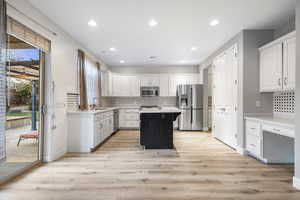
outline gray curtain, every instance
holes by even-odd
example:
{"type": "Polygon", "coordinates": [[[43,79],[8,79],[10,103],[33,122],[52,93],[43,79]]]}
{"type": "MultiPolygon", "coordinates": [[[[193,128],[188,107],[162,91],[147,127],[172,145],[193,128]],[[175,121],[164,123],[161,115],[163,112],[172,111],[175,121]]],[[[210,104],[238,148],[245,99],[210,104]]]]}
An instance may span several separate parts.
{"type": "Polygon", "coordinates": [[[6,20],[7,16],[6,15],[6,4],[4,0],[0,0],[0,160],[4,159],[6,157],[5,148],[5,125],[6,119],[5,115],[6,111],[6,35],[7,31],[6,20]]]}
{"type": "Polygon", "coordinates": [[[82,50],[78,50],[78,63],[79,81],[79,108],[80,110],[84,110],[88,109],[87,97],[86,82],[85,69],[84,71],[85,65],[85,54],[82,50]]]}

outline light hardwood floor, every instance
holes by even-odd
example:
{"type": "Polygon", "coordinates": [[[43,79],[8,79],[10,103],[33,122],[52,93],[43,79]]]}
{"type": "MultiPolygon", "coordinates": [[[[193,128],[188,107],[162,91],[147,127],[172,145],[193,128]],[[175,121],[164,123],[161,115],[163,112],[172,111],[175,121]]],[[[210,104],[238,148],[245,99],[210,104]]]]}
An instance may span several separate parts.
{"type": "Polygon", "coordinates": [[[94,153],[88,154],[69,154],[58,161],[42,166],[6,185],[0,187],[0,200],[35,200],[39,199],[48,200],[108,200],[112,199],[121,200],[186,200],[235,199],[242,200],[247,199],[258,200],[262,199],[279,200],[300,200],[300,193],[292,188],[293,166],[283,165],[264,165],[252,158],[240,155],[220,142],[212,138],[210,134],[198,132],[175,132],[175,139],[176,151],[159,151],[155,150],[145,151],[138,146],[139,135],[137,131],[121,131],[116,134],[94,153]]]}

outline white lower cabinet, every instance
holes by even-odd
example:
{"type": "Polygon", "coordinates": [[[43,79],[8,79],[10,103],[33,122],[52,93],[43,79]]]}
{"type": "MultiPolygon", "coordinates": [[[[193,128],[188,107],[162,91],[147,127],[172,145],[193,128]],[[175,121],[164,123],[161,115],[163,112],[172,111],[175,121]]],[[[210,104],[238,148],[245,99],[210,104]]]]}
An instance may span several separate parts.
{"type": "Polygon", "coordinates": [[[261,126],[259,122],[252,121],[248,120],[246,120],[246,125],[245,123],[246,129],[246,149],[250,154],[259,158],[261,158],[262,155],[261,150],[261,144],[262,146],[261,139],[261,126]]]}
{"type": "Polygon", "coordinates": [[[121,108],[119,112],[119,127],[122,129],[138,129],[140,126],[140,120],[139,115],[140,117],[139,110],[140,109],[134,108],[121,108]]]}
{"type": "Polygon", "coordinates": [[[257,156],[261,156],[261,141],[260,137],[255,136],[250,134],[247,134],[246,137],[247,142],[246,145],[247,151],[257,156]]]}
{"type": "Polygon", "coordinates": [[[179,117],[177,117],[177,118],[173,123],[173,129],[178,129],[179,127],[179,119],[178,121],[179,117]]]}
{"type": "Polygon", "coordinates": [[[68,113],[68,152],[90,152],[109,137],[113,133],[114,125],[114,114],[112,110],[107,112],[72,112],[68,113]]]}

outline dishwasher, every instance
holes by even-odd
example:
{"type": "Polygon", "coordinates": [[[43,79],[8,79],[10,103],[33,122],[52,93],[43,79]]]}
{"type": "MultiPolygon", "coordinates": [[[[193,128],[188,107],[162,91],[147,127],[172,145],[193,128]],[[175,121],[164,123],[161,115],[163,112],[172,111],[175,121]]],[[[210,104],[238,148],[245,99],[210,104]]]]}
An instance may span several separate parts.
{"type": "Polygon", "coordinates": [[[117,132],[119,129],[119,110],[114,110],[114,132],[117,132]]]}

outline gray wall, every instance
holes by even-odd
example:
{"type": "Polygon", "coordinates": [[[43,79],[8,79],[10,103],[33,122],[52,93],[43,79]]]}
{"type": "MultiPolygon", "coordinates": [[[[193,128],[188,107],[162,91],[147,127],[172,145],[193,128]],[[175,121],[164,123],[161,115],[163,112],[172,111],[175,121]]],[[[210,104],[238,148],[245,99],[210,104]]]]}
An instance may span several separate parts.
{"type": "Polygon", "coordinates": [[[260,77],[259,74],[259,52],[258,48],[269,42],[273,40],[273,31],[269,30],[244,30],[244,54],[243,75],[244,73],[243,82],[243,107],[244,113],[271,113],[273,108],[273,95],[270,93],[260,93],[259,90],[260,77]],[[261,107],[256,107],[256,101],[260,101],[261,107]]]}
{"type": "MultiPolygon", "coordinates": [[[[242,48],[243,50],[243,32],[241,32],[239,33],[223,45],[214,52],[207,58],[202,62],[201,62],[200,66],[203,68],[204,66],[205,68],[211,65],[212,65],[213,61],[214,58],[226,50],[230,47],[237,43],[238,45],[238,50],[240,53],[242,48]]],[[[243,57],[242,53],[238,55],[240,56],[239,60],[241,61],[239,64],[239,65],[242,64],[242,59],[243,61],[242,55],[243,57]]]]}
{"type": "Polygon", "coordinates": [[[150,74],[169,73],[198,73],[198,66],[156,66],[140,67],[136,67],[124,66],[120,67],[110,66],[109,68],[112,72],[119,73],[135,74],[137,73],[146,74],[150,74]]]}
{"type": "Polygon", "coordinates": [[[296,118],[295,121],[296,129],[295,134],[296,132],[295,141],[295,175],[299,180],[300,178],[300,99],[299,101],[300,95],[300,67],[299,69],[300,63],[300,0],[297,0],[296,11],[296,18],[297,42],[296,46],[297,50],[296,55],[296,110],[295,114],[296,118]]]}
{"type": "Polygon", "coordinates": [[[279,28],[277,29],[275,29],[274,34],[274,39],[276,39],[282,36],[295,30],[296,27],[294,26],[296,26],[295,17],[294,17],[291,19],[285,24],[279,28]]]}

